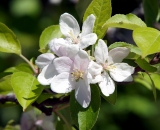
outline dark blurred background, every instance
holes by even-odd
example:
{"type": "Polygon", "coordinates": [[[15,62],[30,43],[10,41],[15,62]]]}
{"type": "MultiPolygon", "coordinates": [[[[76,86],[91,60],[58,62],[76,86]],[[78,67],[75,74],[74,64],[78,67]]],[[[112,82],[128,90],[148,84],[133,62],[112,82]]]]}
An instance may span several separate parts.
{"type": "MultiPolygon", "coordinates": [[[[85,10],[91,0],[41,0],[0,0],[0,22],[5,24],[15,33],[19,40],[21,44],[22,48],[22,54],[29,59],[36,57],[40,54],[39,49],[39,38],[43,30],[47,27],[51,25],[59,23],[59,18],[62,13],[67,12],[71,14],[78,20],[80,24],[85,10]]],[[[154,101],[153,93],[142,85],[135,83],[131,83],[126,85],[121,84],[117,86],[118,92],[116,105],[112,105],[107,102],[103,98],[102,101],[101,108],[99,116],[97,121],[93,129],[94,130],[136,130],[134,129],[143,130],[160,130],[160,104],[159,91],[157,91],[157,102],[154,101]]],[[[138,15],[143,19],[143,13],[141,14],[140,10],[141,0],[112,0],[112,15],[117,14],[127,14],[133,12],[137,9],[139,9],[138,15]]],[[[15,124],[19,123],[22,112],[22,108],[19,106],[14,106],[16,107],[0,108],[0,126],[3,127],[6,125],[9,120],[15,120],[15,124]]],[[[0,53],[0,72],[1,72],[8,68],[23,62],[17,55],[4,53],[0,53]]],[[[126,41],[132,44],[133,40],[131,38],[131,32],[126,32],[122,30],[117,34],[108,32],[105,38],[109,41],[109,45],[110,44],[115,41],[126,41]]]]}

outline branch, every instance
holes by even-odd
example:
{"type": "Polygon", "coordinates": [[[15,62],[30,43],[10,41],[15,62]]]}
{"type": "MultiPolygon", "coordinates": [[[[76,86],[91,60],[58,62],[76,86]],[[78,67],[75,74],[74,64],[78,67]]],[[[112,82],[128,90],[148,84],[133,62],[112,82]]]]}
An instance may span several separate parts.
{"type": "MultiPolygon", "coordinates": [[[[60,105],[65,104],[69,102],[69,96],[62,98],[58,98],[48,99],[39,104],[36,102],[35,102],[31,105],[34,106],[40,110],[47,115],[51,115],[53,110],[55,109],[58,110],[57,107],[60,105]]],[[[7,102],[12,102],[18,104],[19,104],[17,100],[15,95],[14,94],[12,95],[0,95],[0,102],[1,104],[5,104],[7,102]]]]}

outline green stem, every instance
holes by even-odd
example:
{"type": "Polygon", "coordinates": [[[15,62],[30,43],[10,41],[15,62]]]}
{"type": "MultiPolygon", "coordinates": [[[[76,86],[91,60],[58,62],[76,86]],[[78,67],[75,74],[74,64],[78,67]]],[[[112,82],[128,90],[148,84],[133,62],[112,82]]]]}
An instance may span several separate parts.
{"type": "Polygon", "coordinates": [[[94,57],[94,45],[92,45],[92,57],[94,57]]]}
{"type": "Polygon", "coordinates": [[[37,75],[37,71],[36,70],[29,60],[24,56],[21,54],[20,53],[20,57],[29,64],[35,75],[37,75]]]}
{"type": "Polygon", "coordinates": [[[70,127],[70,125],[61,113],[56,110],[53,110],[58,117],[59,115],[60,120],[61,118],[67,126],[68,130],[72,129],[70,127]]]}

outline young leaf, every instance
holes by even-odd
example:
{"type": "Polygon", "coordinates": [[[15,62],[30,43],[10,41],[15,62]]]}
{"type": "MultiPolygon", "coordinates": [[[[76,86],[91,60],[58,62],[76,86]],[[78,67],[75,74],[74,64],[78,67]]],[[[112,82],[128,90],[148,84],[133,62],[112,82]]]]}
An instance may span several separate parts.
{"type": "Polygon", "coordinates": [[[21,53],[21,47],[19,42],[17,38],[13,32],[5,25],[1,23],[0,24],[0,50],[1,52],[14,53],[20,55],[21,53]]]}
{"type": "Polygon", "coordinates": [[[158,52],[160,52],[160,32],[157,30],[153,28],[148,27],[144,27],[142,28],[138,28],[133,31],[133,38],[135,42],[142,52],[142,56],[143,58],[147,56],[148,55],[158,52]]]}
{"type": "Polygon", "coordinates": [[[11,67],[5,70],[4,72],[12,72],[12,73],[20,71],[26,72],[32,74],[33,74],[33,72],[31,68],[28,64],[24,63],[20,64],[14,67],[11,67]]]}
{"type": "Polygon", "coordinates": [[[8,94],[13,92],[13,90],[10,82],[11,80],[11,75],[8,75],[0,79],[0,94],[8,94]]]}
{"type": "Polygon", "coordinates": [[[109,27],[106,27],[102,28],[102,26],[111,16],[112,9],[111,4],[111,0],[93,0],[86,10],[85,15],[84,13],[83,21],[85,21],[85,20],[90,14],[94,14],[96,17],[96,19],[94,27],[94,33],[96,33],[98,37],[99,38],[103,38],[108,28],[109,27]]]}
{"type": "Polygon", "coordinates": [[[79,128],[79,130],[90,130],[92,128],[96,121],[99,113],[100,107],[100,95],[98,87],[94,85],[91,85],[91,92],[92,90],[91,95],[92,95],[90,104],[88,108],[82,108],[82,106],[76,101],[75,97],[75,93],[73,92],[71,93],[70,102],[70,110],[72,119],[74,122],[79,128]]]}
{"type": "Polygon", "coordinates": [[[139,67],[148,72],[154,72],[158,69],[157,68],[149,64],[146,60],[141,58],[140,56],[135,62],[137,63],[139,67]]]}
{"type": "Polygon", "coordinates": [[[40,85],[36,78],[32,75],[28,73],[24,72],[17,72],[13,74],[11,78],[11,84],[15,93],[16,97],[17,97],[18,101],[23,108],[23,110],[24,110],[36,100],[41,93],[43,89],[43,86],[40,85]]]}
{"type": "Polygon", "coordinates": [[[143,7],[144,11],[145,23],[148,25],[146,26],[153,27],[155,22],[156,22],[156,20],[158,13],[159,8],[159,4],[158,0],[151,0],[153,1],[149,0],[145,0],[141,1],[143,2],[143,7]]]}
{"type": "Polygon", "coordinates": [[[116,27],[128,29],[133,30],[139,27],[146,27],[146,24],[139,18],[137,16],[133,14],[129,14],[125,15],[121,14],[117,14],[111,17],[111,18],[107,20],[103,26],[103,28],[110,27],[116,27]]]}
{"type": "Polygon", "coordinates": [[[39,44],[40,48],[40,52],[45,53],[47,51],[46,48],[47,44],[54,38],[59,38],[63,36],[60,30],[60,29],[59,25],[54,25],[47,27],[42,33],[40,37],[40,43],[39,44]]]}
{"type": "Polygon", "coordinates": [[[101,96],[107,101],[111,104],[115,105],[117,98],[117,87],[115,87],[115,89],[114,93],[107,97],[105,96],[101,93],[101,96]]]}

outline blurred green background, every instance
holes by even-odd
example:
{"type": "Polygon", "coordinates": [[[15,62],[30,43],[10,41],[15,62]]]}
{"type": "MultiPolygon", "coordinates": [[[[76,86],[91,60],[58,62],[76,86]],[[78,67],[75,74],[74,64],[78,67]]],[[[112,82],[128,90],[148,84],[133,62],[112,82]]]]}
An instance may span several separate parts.
{"type": "MultiPolygon", "coordinates": [[[[39,38],[43,30],[47,27],[51,25],[59,23],[59,18],[62,13],[67,12],[71,14],[78,20],[80,24],[85,10],[91,0],[81,0],[77,1],[69,0],[63,0],[57,4],[54,3],[54,0],[0,0],[0,22],[5,24],[15,33],[19,40],[22,46],[22,54],[29,59],[36,57],[41,53],[38,51],[39,47],[39,38]]],[[[160,130],[160,92],[157,90],[157,102],[154,101],[153,93],[142,85],[135,83],[131,83],[126,85],[118,84],[117,89],[118,90],[117,101],[115,105],[111,105],[103,99],[102,100],[101,108],[99,116],[97,121],[92,130],[132,130],[138,129],[145,130],[160,130]]],[[[112,15],[120,13],[125,14],[129,13],[139,7],[141,0],[112,0],[112,9],[113,7],[112,15]]],[[[22,113],[22,109],[19,105],[14,107],[0,108],[0,126],[3,127],[6,125],[9,120],[15,120],[15,124],[20,123],[20,118],[22,113]]],[[[0,72],[1,72],[8,68],[18,64],[25,61],[20,59],[17,55],[4,53],[0,53],[0,72]]]]}

